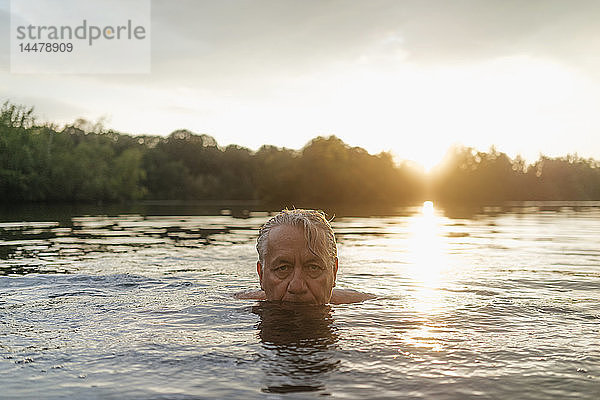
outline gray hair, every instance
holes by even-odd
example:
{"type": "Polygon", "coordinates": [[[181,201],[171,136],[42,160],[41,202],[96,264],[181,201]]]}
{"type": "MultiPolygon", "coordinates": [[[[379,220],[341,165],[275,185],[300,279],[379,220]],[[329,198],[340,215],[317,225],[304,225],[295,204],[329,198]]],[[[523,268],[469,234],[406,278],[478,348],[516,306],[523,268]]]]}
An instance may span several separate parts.
{"type": "Polygon", "coordinates": [[[266,222],[260,229],[256,247],[262,268],[264,268],[269,233],[273,228],[284,225],[297,226],[303,229],[308,247],[311,252],[323,260],[327,266],[333,268],[337,254],[336,242],[334,232],[323,211],[300,209],[294,209],[290,210],[286,208],[266,222]]]}

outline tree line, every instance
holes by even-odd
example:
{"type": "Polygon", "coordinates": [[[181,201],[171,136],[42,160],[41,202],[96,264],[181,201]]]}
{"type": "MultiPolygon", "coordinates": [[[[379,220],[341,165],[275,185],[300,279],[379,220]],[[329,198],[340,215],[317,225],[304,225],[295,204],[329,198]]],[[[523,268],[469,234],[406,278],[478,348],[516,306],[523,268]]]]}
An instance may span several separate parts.
{"type": "Polygon", "coordinates": [[[430,184],[435,198],[451,202],[461,201],[478,202],[521,200],[600,200],[600,162],[590,158],[584,158],[574,155],[553,158],[542,155],[533,164],[528,164],[519,156],[513,159],[492,147],[487,153],[466,147],[457,147],[450,152],[445,161],[432,175],[430,184]]]}
{"type": "Polygon", "coordinates": [[[32,109],[7,102],[0,108],[0,202],[113,202],[143,200],[254,200],[269,204],[301,206],[391,204],[398,204],[430,198],[449,201],[555,200],[600,200],[600,166],[597,161],[570,155],[559,158],[542,157],[529,166],[520,158],[512,159],[492,148],[488,153],[468,148],[456,148],[449,155],[442,166],[429,175],[408,162],[396,163],[390,153],[370,154],[362,148],[349,146],[335,136],[315,138],[299,150],[264,145],[257,152],[235,145],[222,147],[209,135],[198,135],[186,130],[176,130],[167,137],[153,136],[135,136],[104,129],[101,125],[79,120],[60,129],[50,124],[36,125],[32,109]]]}

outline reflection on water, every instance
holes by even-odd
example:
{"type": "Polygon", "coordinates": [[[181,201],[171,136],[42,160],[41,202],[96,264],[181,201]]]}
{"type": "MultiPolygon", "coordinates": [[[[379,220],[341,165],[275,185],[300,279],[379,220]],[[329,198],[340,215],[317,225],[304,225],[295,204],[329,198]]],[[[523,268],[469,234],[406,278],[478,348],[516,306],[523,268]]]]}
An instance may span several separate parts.
{"type": "Polygon", "coordinates": [[[198,249],[207,245],[229,245],[254,240],[256,226],[262,224],[267,217],[257,212],[257,216],[235,219],[230,216],[162,216],[158,215],[74,216],[61,227],[58,222],[36,221],[0,222],[0,259],[6,260],[0,267],[0,275],[20,273],[69,273],[77,270],[77,262],[96,257],[98,253],[129,253],[148,248],[181,248],[198,249]]]}
{"type": "Polygon", "coordinates": [[[264,348],[263,357],[263,363],[265,370],[265,386],[262,390],[269,393],[283,393],[317,391],[325,391],[325,384],[328,373],[335,370],[339,364],[336,354],[337,335],[333,323],[330,306],[319,306],[309,305],[303,306],[274,302],[262,302],[258,305],[253,307],[252,312],[260,316],[260,322],[258,323],[259,337],[264,348]]]}
{"type": "Polygon", "coordinates": [[[434,351],[441,351],[444,347],[444,340],[440,334],[442,330],[436,319],[436,314],[444,311],[443,298],[440,288],[444,286],[446,277],[444,273],[448,267],[448,239],[444,233],[444,227],[447,223],[447,219],[436,210],[433,203],[429,201],[424,203],[421,212],[413,215],[409,221],[409,235],[406,245],[408,267],[406,277],[411,279],[413,288],[407,307],[417,312],[418,317],[426,322],[404,332],[399,339],[404,344],[410,347],[421,347],[430,349],[434,351]]]}
{"type": "Polygon", "coordinates": [[[408,222],[410,233],[405,245],[407,254],[406,258],[409,266],[407,277],[413,281],[414,290],[412,294],[411,308],[423,313],[433,313],[440,305],[439,289],[444,279],[444,273],[448,266],[448,250],[447,239],[443,234],[444,225],[448,221],[436,212],[431,202],[426,202],[423,207],[422,212],[412,216],[408,222]]]}

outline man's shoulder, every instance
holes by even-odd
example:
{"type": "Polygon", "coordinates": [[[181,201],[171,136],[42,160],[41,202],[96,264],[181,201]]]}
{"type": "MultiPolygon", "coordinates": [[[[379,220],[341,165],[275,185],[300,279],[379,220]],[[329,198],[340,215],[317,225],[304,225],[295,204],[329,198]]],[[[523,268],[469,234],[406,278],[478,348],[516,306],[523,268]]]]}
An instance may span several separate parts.
{"type": "Polygon", "coordinates": [[[373,299],[377,296],[367,293],[366,293],[351,289],[342,289],[334,288],[330,302],[332,304],[344,304],[361,302],[369,299],[373,299]]]}
{"type": "Polygon", "coordinates": [[[255,300],[265,300],[266,298],[265,292],[262,290],[247,290],[239,292],[238,292],[234,294],[234,298],[238,299],[255,300]]]}

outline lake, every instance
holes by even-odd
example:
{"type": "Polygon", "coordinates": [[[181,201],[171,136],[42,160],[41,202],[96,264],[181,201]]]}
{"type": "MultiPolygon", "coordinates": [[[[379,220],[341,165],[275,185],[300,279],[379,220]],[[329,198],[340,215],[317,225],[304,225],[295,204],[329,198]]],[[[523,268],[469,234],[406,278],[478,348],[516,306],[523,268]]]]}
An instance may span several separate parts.
{"type": "Polygon", "coordinates": [[[188,399],[219,398],[331,398],[540,399],[556,398],[597,399],[600,392],[600,202],[524,202],[481,207],[423,207],[419,204],[382,210],[333,210],[340,263],[337,286],[375,293],[378,298],[351,305],[288,307],[231,298],[236,291],[257,287],[255,242],[258,227],[269,218],[269,212],[256,206],[160,205],[106,206],[5,206],[0,212],[0,398],[188,399]]]}

